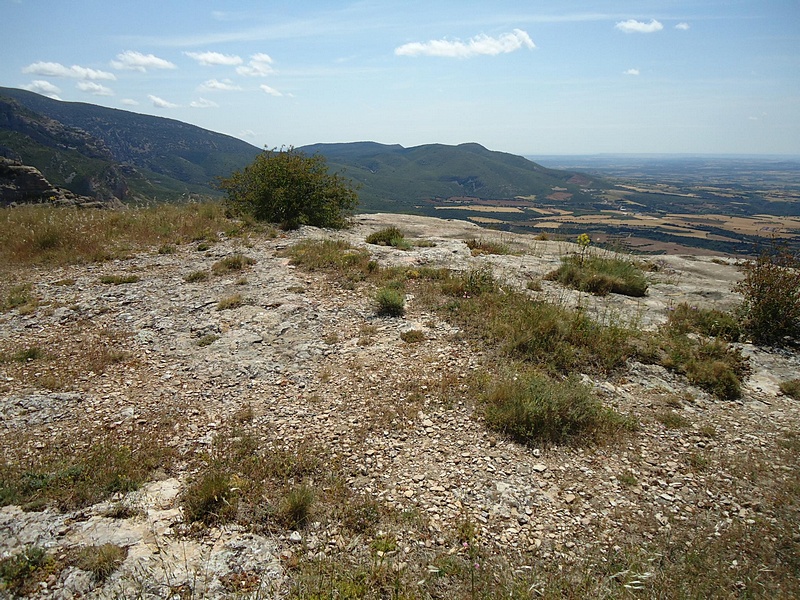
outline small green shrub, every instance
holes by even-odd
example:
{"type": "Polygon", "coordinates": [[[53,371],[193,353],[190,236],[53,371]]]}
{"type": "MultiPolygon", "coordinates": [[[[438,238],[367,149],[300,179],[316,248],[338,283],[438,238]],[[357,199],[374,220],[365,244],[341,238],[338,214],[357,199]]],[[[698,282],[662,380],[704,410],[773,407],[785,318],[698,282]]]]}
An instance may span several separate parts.
{"type": "Polygon", "coordinates": [[[130,274],[132,275],[111,275],[101,276],[99,280],[102,284],[118,285],[134,283],[140,281],[140,277],[136,275],[130,274]]]}
{"type": "Polygon", "coordinates": [[[547,279],[557,281],[568,287],[601,296],[614,293],[635,297],[641,297],[646,295],[648,285],[643,273],[638,267],[631,262],[623,259],[592,256],[575,255],[563,257],[561,267],[545,276],[547,279]]]}
{"type": "Polygon", "coordinates": [[[757,259],[744,263],[744,279],[734,286],[734,290],[742,294],[744,298],[742,317],[743,327],[756,343],[763,344],[784,345],[787,341],[800,339],[800,257],[785,246],[777,246],[768,251],[763,252],[757,259]]]}
{"type": "Polygon", "coordinates": [[[167,255],[176,254],[177,250],[176,246],[172,244],[164,244],[158,248],[158,254],[163,255],[167,255]]]}
{"type": "Polygon", "coordinates": [[[32,284],[21,284],[11,287],[0,305],[0,308],[3,312],[35,303],[35,301],[31,293],[32,289],[32,284]]]}
{"type": "Polygon", "coordinates": [[[303,240],[283,252],[290,257],[290,264],[298,266],[308,271],[328,271],[351,280],[364,280],[369,275],[379,270],[378,264],[370,260],[369,252],[360,248],[356,248],[341,240],[303,240]]]}
{"type": "Polygon", "coordinates": [[[13,361],[23,363],[43,358],[45,355],[41,348],[37,347],[29,347],[14,353],[11,357],[13,361]]]}
{"type": "Polygon", "coordinates": [[[208,271],[203,270],[199,270],[190,273],[185,276],[184,279],[187,283],[192,283],[206,281],[209,277],[208,271]]]}
{"type": "Polygon", "coordinates": [[[724,400],[732,400],[741,397],[741,382],[750,373],[749,362],[742,354],[740,350],[731,347],[722,340],[695,340],[685,336],[668,333],[655,343],[661,343],[661,353],[659,362],[668,369],[685,375],[690,382],[724,400]]]}
{"type": "Polygon", "coordinates": [[[790,380],[781,382],[779,386],[780,391],[784,394],[796,400],[800,400],[800,378],[790,380]]]}
{"type": "Polygon", "coordinates": [[[405,298],[403,293],[391,287],[385,287],[378,290],[376,294],[375,299],[377,306],[377,313],[384,316],[399,317],[405,313],[405,298]]]}
{"type": "Polygon", "coordinates": [[[13,555],[0,559],[0,581],[2,585],[1,590],[9,591],[15,596],[27,595],[32,589],[47,565],[51,560],[43,548],[31,546],[13,555]]]}
{"type": "Polygon", "coordinates": [[[408,249],[412,246],[405,240],[404,235],[397,227],[391,226],[372,233],[365,238],[366,243],[377,245],[396,247],[403,249],[408,249]]]}
{"type": "Polygon", "coordinates": [[[515,378],[505,378],[491,385],[486,394],[485,418],[488,427],[510,437],[516,441],[530,445],[579,444],[595,443],[630,426],[624,417],[605,407],[592,395],[591,390],[574,376],[562,381],[554,381],[540,374],[529,374],[515,378]]]}

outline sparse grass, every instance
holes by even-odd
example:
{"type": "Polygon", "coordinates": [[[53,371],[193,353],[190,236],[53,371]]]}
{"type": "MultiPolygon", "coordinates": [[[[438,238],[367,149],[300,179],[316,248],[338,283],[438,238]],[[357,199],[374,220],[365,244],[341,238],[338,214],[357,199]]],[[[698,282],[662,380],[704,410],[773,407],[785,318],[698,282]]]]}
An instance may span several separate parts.
{"type": "Polygon", "coordinates": [[[211,268],[212,273],[216,275],[221,275],[232,272],[238,272],[243,270],[247,267],[255,264],[256,262],[254,258],[241,254],[235,254],[224,258],[214,263],[211,268]]]}
{"type": "Polygon", "coordinates": [[[197,204],[162,204],[148,208],[138,208],[121,211],[109,210],[86,210],[39,205],[26,205],[3,210],[0,214],[0,264],[79,264],[104,261],[125,256],[136,250],[166,247],[203,239],[216,239],[217,233],[242,224],[225,216],[224,206],[212,202],[197,204]]]}
{"type": "Polygon", "coordinates": [[[221,465],[212,465],[200,474],[184,491],[182,497],[182,503],[184,511],[184,517],[187,522],[202,522],[208,525],[227,522],[236,515],[238,503],[238,495],[229,470],[221,465]]]}
{"type": "Polygon", "coordinates": [[[781,382],[779,386],[780,391],[784,394],[796,400],[800,400],[800,378],[790,380],[781,382]]]}
{"type": "Polygon", "coordinates": [[[624,417],[605,407],[592,394],[590,389],[573,376],[560,382],[535,373],[527,373],[513,377],[505,377],[488,385],[485,398],[485,418],[488,427],[510,437],[514,440],[531,446],[567,444],[579,445],[597,443],[618,435],[623,431],[631,428],[632,423],[624,417]]]}
{"type": "Polygon", "coordinates": [[[690,426],[689,420],[684,416],[674,411],[662,411],[656,414],[655,419],[668,429],[684,429],[690,426]]]}
{"type": "Polygon", "coordinates": [[[199,271],[194,271],[184,276],[184,281],[188,283],[193,283],[200,282],[208,280],[209,276],[209,272],[205,270],[197,270],[199,271]]]}
{"type": "Polygon", "coordinates": [[[618,475],[617,478],[620,483],[628,487],[632,487],[638,485],[638,480],[634,473],[630,470],[626,470],[618,475]]]}
{"type": "Polygon", "coordinates": [[[105,284],[114,285],[118,285],[134,283],[140,281],[140,276],[133,274],[129,274],[127,275],[106,275],[99,278],[100,283],[105,284]]]}
{"type": "Polygon", "coordinates": [[[420,343],[426,339],[425,331],[413,329],[401,332],[400,338],[403,342],[411,344],[416,343],[420,343]]]}
{"type": "Polygon", "coordinates": [[[391,226],[372,233],[365,238],[366,243],[385,246],[395,247],[400,249],[407,250],[411,248],[411,244],[405,240],[404,234],[396,227],[391,226]]]}
{"type": "Polygon", "coordinates": [[[485,254],[506,255],[511,253],[510,247],[505,243],[495,240],[481,238],[464,240],[466,244],[471,251],[472,256],[477,256],[485,254]]]}
{"type": "Polygon", "coordinates": [[[562,264],[557,270],[547,274],[546,279],[557,281],[568,287],[601,296],[614,293],[635,297],[641,297],[646,295],[648,285],[643,273],[633,262],[622,259],[588,255],[574,255],[562,257],[562,264]]]}
{"type": "Polygon", "coordinates": [[[216,311],[230,310],[238,308],[245,304],[245,300],[241,294],[237,293],[223,298],[219,300],[216,306],[216,311]]]}
{"type": "Polygon", "coordinates": [[[34,310],[38,304],[32,293],[32,285],[28,283],[11,286],[0,304],[0,312],[6,312],[17,308],[22,314],[28,314],[34,310]]]}
{"type": "Polygon", "coordinates": [[[4,355],[0,354],[0,362],[4,362],[13,361],[23,363],[35,360],[42,359],[45,355],[39,346],[31,346],[15,352],[8,357],[4,355]]]}
{"type": "Polygon", "coordinates": [[[173,244],[164,244],[158,248],[158,254],[163,255],[169,255],[176,254],[178,248],[173,244]]]}
{"type": "MultiPolygon", "coordinates": [[[[52,439],[47,451],[43,451],[34,456],[22,456],[15,460],[4,458],[0,464],[0,505],[17,504],[33,507],[43,507],[53,505],[62,510],[71,510],[91,505],[106,499],[118,492],[130,492],[147,480],[154,469],[167,466],[174,453],[150,434],[137,439],[133,436],[143,433],[137,431],[129,436],[109,437],[97,440],[84,449],[67,451],[52,439]]],[[[67,449],[71,443],[66,442],[67,449]]]]}
{"type": "Polygon", "coordinates": [[[98,546],[92,546],[81,548],[78,552],[75,561],[75,566],[82,570],[91,572],[96,582],[103,582],[118,569],[127,556],[128,549],[112,543],[108,543],[98,546]]]}
{"type": "Polygon", "coordinates": [[[305,240],[288,248],[283,254],[290,256],[290,264],[296,265],[308,271],[324,271],[350,281],[362,281],[378,269],[377,263],[371,261],[369,253],[363,249],[356,248],[345,242],[338,240],[305,240]]]}
{"type": "Polygon", "coordinates": [[[528,281],[526,285],[526,289],[537,292],[541,292],[543,289],[542,283],[540,279],[534,279],[528,281]]]}
{"type": "Polygon", "coordinates": [[[403,293],[392,287],[385,287],[378,290],[375,297],[377,308],[377,314],[385,316],[397,317],[402,316],[405,312],[405,298],[403,293]]]}
{"type": "Polygon", "coordinates": [[[522,292],[500,290],[494,280],[481,275],[473,276],[467,275],[457,286],[445,281],[445,292],[459,296],[440,307],[444,314],[460,326],[489,343],[503,354],[522,360],[554,374],[565,374],[579,370],[606,372],[621,368],[634,352],[632,344],[635,334],[626,327],[612,323],[600,324],[580,312],[547,302],[534,300],[522,292]]]}
{"type": "Polygon", "coordinates": [[[685,302],[676,306],[668,314],[668,327],[676,334],[697,333],[709,337],[717,337],[730,342],[734,342],[738,340],[741,334],[741,328],[735,315],[714,309],[704,309],[692,306],[685,302]]]}

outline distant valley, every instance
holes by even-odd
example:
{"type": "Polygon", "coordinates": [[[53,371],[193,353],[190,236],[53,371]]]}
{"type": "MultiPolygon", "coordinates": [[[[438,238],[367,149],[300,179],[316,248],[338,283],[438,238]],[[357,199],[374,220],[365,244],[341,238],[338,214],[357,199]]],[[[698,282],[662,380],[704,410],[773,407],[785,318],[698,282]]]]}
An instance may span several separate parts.
{"type": "MultiPolygon", "coordinates": [[[[342,173],[358,184],[361,212],[398,212],[467,220],[494,229],[525,233],[556,239],[588,233],[595,242],[644,252],[748,254],[776,237],[800,249],[800,158],[765,157],[617,156],[613,155],[525,157],[489,150],[473,142],[456,146],[431,144],[408,148],[371,142],[305,145],[300,151],[324,154],[331,170],[342,173]]],[[[53,185],[101,201],[119,201],[136,204],[219,196],[215,180],[249,164],[261,150],[241,140],[177,121],[82,103],[61,102],[22,90],[0,87],[0,154],[38,168],[53,185]]]]}

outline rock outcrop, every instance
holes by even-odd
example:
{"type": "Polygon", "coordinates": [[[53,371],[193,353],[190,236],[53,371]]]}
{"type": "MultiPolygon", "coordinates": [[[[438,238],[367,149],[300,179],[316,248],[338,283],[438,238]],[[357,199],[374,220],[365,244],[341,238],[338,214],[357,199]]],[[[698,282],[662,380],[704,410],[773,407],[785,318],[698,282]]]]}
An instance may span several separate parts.
{"type": "Polygon", "coordinates": [[[65,189],[53,186],[38,169],[10,158],[0,157],[0,206],[6,206],[29,203],[52,203],[60,205],[101,208],[120,205],[116,198],[106,202],[85,196],[81,196],[65,189]]]}

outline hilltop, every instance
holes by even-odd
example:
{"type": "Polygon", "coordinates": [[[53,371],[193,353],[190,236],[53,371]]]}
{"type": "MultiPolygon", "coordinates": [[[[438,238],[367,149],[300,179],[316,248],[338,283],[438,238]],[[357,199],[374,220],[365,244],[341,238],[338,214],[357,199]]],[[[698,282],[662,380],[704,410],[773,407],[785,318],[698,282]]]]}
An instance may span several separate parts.
{"type": "MultiPolygon", "coordinates": [[[[526,375],[525,359],[474,327],[499,321],[488,309],[496,296],[499,311],[525,297],[530,306],[553,306],[569,315],[563,335],[586,315],[599,325],[589,337],[604,338],[608,328],[620,327],[619,347],[660,338],[677,305],[729,314],[742,300],[731,288],[743,276],[737,263],[725,257],[665,256],[647,260],[647,296],[636,298],[613,294],[601,297],[571,290],[545,276],[581,248],[576,245],[484,230],[469,222],[384,214],[358,215],[349,230],[334,232],[305,227],[290,233],[249,229],[220,217],[213,206],[140,218],[176,224],[146,246],[116,239],[105,261],[74,264],[76,254],[52,245],[37,260],[23,254],[0,265],[0,408],[4,453],[0,478],[0,553],[30,567],[30,588],[19,588],[34,598],[97,597],[384,597],[393,593],[412,598],[541,597],[796,597],[799,403],[780,389],[800,371],[798,352],[714,339],[750,365],[738,398],[724,400],[640,350],[606,371],[577,346],[550,353],[577,365],[561,378],[581,385],[624,422],[590,443],[520,443],[487,425],[487,394],[526,375]],[[406,311],[399,318],[377,314],[374,294],[383,286],[402,291],[406,311]],[[399,227],[406,245],[385,246],[366,243],[365,238],[390,226],[399,227]],[[466,315],[485,289],[487,310],[466,315]]],[[[157,230],[107,210],[94,218],[93,230],[148,233],[157,230]]]]}

